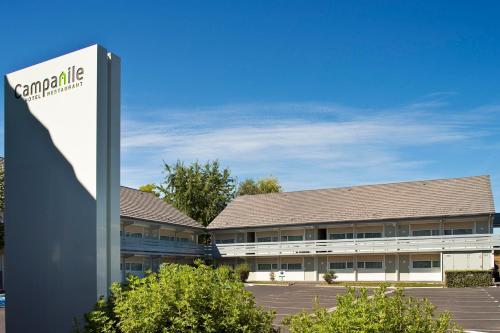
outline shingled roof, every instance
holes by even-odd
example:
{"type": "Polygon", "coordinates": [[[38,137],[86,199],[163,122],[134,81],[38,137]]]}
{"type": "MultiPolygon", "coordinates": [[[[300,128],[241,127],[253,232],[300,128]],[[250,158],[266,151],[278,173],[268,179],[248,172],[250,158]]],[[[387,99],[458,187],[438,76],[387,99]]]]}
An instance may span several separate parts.
{"type": "Polygon", "coordinates": [[[321,223],[365,221],[420,218],[429,217],[447,217],[486,214],[494,214],[494,206],[489,175],[468,177],[359,186],[314,190],[256,195],[247,195],[236,198],[207,228],[212,229],[219,229],[321,223]]]}
{"type": "Polygon", "coordinates": [[[200,224],[175,208],[169,204],[150,193],[146,193],[138,190],[121,186],[120,203],[121,218],[126,218],[178,225],[192,228],[203,229],[204,227],[200,224]]]}

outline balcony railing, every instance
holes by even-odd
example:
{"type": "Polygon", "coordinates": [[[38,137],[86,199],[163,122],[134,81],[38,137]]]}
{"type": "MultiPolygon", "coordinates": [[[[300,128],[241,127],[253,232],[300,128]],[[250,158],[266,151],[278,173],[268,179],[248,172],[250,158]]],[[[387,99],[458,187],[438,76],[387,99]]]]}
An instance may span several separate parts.
{"type": "Polygon", "coordinates": [[[146,238],[138,238],[126,236],[121,236],[121,252],[148,253],[171,255],[186,255],[203,256],[205,253],[205,246],[192,242],[184,242],[146,238]]]}
{"type": "Polygon", "coordinates": [[[217,244],[213,246],[213,251],[212,255],[215,257],[234,257],[278,255],[297,255],[295,256],[314,254],[353,254],[376,253],[398,253],[421,252],[462,251],[500,249],[500,235],[486,234],[476,234],[472,235],[465,235],[418,237],[402,237],[359,239],[327,240],[301,241],[275,242],[242,243],[226,244],[217,244]]]}

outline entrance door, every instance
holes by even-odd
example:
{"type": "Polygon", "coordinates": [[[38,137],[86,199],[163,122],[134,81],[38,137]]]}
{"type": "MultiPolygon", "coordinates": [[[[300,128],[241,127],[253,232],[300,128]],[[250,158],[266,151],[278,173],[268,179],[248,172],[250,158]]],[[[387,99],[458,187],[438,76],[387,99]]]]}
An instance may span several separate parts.
{"type": "Polygon", "coordinates": [[[409,255],[399,255],[399,280],[402,281],[408,281],[409,279],[409,266],[410,264],[409,255]]]}
{"type": "Polygon", "coordinates": [[[327,229],[318,229],[318,240],[326,240],[327,238],[327,229]]]}
{"type": "Polygon", "coordinates": [[[396,272],[396,268],[395,255],[386,255],[385,258],[385,266],[386,280],[391,281],[396,281],[397,279],[396,272]]]}
{"type": "Polygon", "coordinates": [[[248,232],[247,235],[247,242],[250,243],[256,242],[255,241],[255,232],[248,232]]]}

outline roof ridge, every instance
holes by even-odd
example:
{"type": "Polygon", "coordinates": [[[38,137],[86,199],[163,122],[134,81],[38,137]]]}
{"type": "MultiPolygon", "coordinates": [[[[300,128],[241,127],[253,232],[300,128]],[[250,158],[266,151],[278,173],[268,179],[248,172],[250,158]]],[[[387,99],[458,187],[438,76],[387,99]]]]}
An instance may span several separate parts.
{"type": "Polygon", "coordinates": [[[250,194],[243,195],[236,198],[253,197],[264,196],[279,195],[283,195],[297,193],[309,192],[318,191],[324,191],[329,190],[354,188],[365,187],[384,186],[400,184],[416,183],[427,182],[433,182],[449,180],[455,180],[475,178],[485,178],[490,179],[490,174],[484,174],[482,175],[469,176],[446,178],[425,179],[415,180],[394,182],[382,183],[366,184],[345,186],[334,187],[311,189],[297,190],[293,191],[275,192],[270,193],[250,194]]]}

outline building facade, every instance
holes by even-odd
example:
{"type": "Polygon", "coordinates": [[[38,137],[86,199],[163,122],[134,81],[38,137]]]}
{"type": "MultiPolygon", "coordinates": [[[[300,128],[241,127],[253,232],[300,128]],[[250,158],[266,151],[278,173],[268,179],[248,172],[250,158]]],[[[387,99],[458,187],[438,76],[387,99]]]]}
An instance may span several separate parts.
{"type": "Polygon", "coordinates": [[[122,279],[128,274],[142,276],[149,270],[156,271],[160,264],[167,262],[174,263],[192,263],[195,258],[205,258],[205,246],[198,244],[198,237],[206,232],[203,226],[152,194],[122,186],[120,200],[121,220],[120,232],[121,236],[121,265],[122,279]]]}
{"type": "Polygon", "coordinates": [[[500,248],[500,235],[493,235],[494,206],[489,175],[463,178],[410,182],[247,196],[238,197],[207,227],[213,238],[213,257],[220,263],[232,265],[244,261],[251,266],[250,281],[269,281],[272,271],[276,280],[293,281],[321,281],[325,272],[334,271],[340,281],[443,281],[445,270],[470,269],[491,269],[494,263],[494,255],[500,248]]]}

